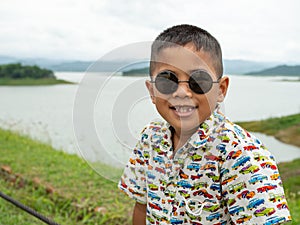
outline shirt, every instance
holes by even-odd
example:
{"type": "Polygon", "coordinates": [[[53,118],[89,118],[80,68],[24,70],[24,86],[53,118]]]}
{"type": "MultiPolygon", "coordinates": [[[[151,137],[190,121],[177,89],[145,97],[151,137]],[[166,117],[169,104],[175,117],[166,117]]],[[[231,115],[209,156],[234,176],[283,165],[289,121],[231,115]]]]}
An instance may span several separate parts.
{"type": "Polygon", "coordinates": [[[171,127],[167,122],[161,121],[152,122],[143,129],[139,140],[125,169],[118,186],[124,192],[139,203],[147,204],[146,224],[191,224],[195,225],[204,224],[224,225],[229,224],[260,224],[268,225],[280,223],[291,220],[289,211],[278,169],[274,158],[259,139],[226,118],[223,114],[216,109],[209,118],[200,125],[198,130],[193,134],[187,143],[174,154],[171,137],[171,127]]]}

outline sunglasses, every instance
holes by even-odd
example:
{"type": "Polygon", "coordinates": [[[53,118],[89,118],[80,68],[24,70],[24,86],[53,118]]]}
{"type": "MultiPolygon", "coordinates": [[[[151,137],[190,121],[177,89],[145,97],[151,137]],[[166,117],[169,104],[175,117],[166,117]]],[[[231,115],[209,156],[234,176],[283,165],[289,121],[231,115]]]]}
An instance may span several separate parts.
{"type": "Polygon", "coordinates": [[[221,76],[217,81],[213,81],[212,78],[209,73],[203,70],[197,70],[191,73],[190,76],[189,80],[185,81],[181,80],[178,80],[177,76],[174,72],[167,70],[159,73],[155,78],[155,80],[151,80],[151,83],[155,83],[155,86],[158,91],[163,94],[172,94],[178,89],[179,83],[187,83],[189,84],[189,88],[194,92],[198,94],[204,94],[210,91],[211,88],[214,83],[219,83],[221,76]]]}

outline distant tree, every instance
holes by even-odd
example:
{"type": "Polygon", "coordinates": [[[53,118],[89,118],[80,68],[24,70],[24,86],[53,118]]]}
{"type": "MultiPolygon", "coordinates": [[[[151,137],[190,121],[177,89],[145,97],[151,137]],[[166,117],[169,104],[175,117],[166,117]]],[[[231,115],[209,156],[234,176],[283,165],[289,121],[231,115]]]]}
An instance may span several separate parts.
{"type": "Polygon", "coordinates": [[[39,79],[44,78],[55,78],[53,71],[47,69],[43,69],[35,65],[34,66],[24,65],[24,66],[19,63],[14,63],[16,64],[10,64],[0,65],[0,78],[10,78],[14,79],[27,78],[39,79]]]}

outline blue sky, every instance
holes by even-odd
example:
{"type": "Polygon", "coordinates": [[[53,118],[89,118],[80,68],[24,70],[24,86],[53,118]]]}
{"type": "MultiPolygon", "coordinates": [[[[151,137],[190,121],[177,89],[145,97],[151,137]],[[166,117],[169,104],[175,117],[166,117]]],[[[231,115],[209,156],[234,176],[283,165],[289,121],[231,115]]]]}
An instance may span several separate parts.
{"type": "Polygon", "coordinates": [[[157,1],[153,0],[84,0],[1,0],[0,7],[0,24],[1,28],[0,43],[0,55],[5,55],[17,57],[33,57],[62,59],[96,60],[112,50],[119,47],[136,42],[152,41],[161,31],[168,27],[176,24],[189,23],[206,29],[218,39],[222,46],[224,58],[229,59],[241,59],[259,61],[270,61],[294,63],[300,63],[300,0],[228,0],[224,1],[210,0],[190,0],[186,1],[174,0],[157,1]]]}

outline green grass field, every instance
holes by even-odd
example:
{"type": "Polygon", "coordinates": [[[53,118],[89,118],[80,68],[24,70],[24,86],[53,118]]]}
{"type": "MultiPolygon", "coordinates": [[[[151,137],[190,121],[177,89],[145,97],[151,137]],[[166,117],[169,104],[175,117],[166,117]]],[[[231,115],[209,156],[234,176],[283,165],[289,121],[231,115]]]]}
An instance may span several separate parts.
{"type": "MultiPolygon", "coordinates": [[[[121,225],[130,224],[133,202],[117,189],[117,184],[102,177],[98,174],[82,159],[75,155],[71,155],[55,150],[50,146],[19,135],[9,131],[0,130],[0,166],[9,165],[14,174],[21,174],[19,180],[13,181],[14,177],[10,178],[0,174],[0,186],[1,191],[33,208],[39,212],[48,216],[61,224],[119,224],[121,225]],[[47,193],[46,189],[50,189],[52,193],[47,193]]],[[[0,224],[38,224],[36,219],[18,209],[1,199],[0,200],[0,224]]],[[[113,173],[119,176],[123,170],[110,169],[113,173]]],[[[105,165],[97,164],[99,170],[102,166],[104,170],[108,170],[109,166],[105,165]]]]}

